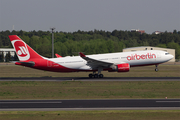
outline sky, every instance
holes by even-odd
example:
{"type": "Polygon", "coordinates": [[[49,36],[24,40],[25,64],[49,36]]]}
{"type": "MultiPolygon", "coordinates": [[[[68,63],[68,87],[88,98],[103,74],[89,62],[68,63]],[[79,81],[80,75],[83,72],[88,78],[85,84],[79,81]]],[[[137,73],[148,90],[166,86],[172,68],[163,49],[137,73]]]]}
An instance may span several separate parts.
{"type": "Polygon", "coordinates": [[[127,30],[136,29],[145,30],[145,32],[150,34],[156,31],[163,31],[173,32],[175,29],[180,32],[180,0],[0,0],[0,31],[13,30],[33,31],[34,30],[50,31],[50,27],[56,27],[55,31],[74,32],[79,30],[83,31],[100,30],[108,31],[112,32],[114,30],[127,30]]]}

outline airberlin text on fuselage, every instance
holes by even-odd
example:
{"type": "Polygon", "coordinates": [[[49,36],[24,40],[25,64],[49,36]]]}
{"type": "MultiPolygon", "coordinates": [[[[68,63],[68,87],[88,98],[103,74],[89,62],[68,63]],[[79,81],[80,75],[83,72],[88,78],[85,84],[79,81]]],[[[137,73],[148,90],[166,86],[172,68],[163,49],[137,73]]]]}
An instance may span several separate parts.
{"type": "Polygon", "coordinates": [[[133,55],[132,53],[131,56],[127,56],[127,59],[128,61],[133,60],[148,59],[152,59],[157,57],[156,56],[155,54],[147,53],[148,54],[143,55],[145,54],[140,55],[136,54],[133,55]]]}

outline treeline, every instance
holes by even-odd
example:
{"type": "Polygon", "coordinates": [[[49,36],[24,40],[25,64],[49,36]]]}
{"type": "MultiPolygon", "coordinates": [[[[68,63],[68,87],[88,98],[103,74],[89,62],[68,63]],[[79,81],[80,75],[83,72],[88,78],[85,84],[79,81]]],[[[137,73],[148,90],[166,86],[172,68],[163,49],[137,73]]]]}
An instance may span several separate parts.
{"type": "MultiPolygon", "coordinates": [[[[180,59],[180,31],[178,31],[174,30],[173,33],[165,32],[157,35],[155,34],[147,34],[145,33],[141,34],[137,32],[136,32],[117,30],[111,31],[113,32],[99,30],[89,31],[81,31],[79,30],[75,32],[55,32],[54,35],[54,47],[55,53],[57,53],[61,55],[61,56],[65,56],[78,55],[78,52],[83,52],[86,54],[110,53],[115,52],[121,52],[123,48],[142,46],[150,46],[167,48],[171,48],[176,50],[176,59],[180,59]]],[[[0,48],[11,48],[12,46],[8,37],[8,35],[17,35],[22,39],[31,47],[36,51],[43,56],[47,57],[51,57],[52,49],[51,41],[52,39],[51,37],[52,35],[50,31],[32,31],[28,32],[24,31],[13,31],[11,32],[7,30],[8,31],[1,31],[0,34],[0,48]]]]}

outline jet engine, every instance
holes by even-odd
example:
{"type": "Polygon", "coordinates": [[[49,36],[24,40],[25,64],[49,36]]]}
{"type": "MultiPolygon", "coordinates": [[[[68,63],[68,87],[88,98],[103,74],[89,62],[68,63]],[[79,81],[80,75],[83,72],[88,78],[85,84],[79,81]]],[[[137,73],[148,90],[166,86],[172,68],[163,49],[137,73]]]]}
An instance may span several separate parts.
{"type": "Polygon", "coordinates": [[[108,70],[108,72],[128,72],[130,68],[130,65],[127,63],[121,63],[123,64],[113,65],[110,66],[111,70],[108,70]]]}

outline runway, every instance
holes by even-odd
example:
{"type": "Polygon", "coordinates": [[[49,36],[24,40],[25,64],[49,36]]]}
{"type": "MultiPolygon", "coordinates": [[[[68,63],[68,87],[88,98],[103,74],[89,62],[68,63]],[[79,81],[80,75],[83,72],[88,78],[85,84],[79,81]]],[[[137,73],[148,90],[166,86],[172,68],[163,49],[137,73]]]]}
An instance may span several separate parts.
{"type": "Polygon", "coordinates": [[[115,110],[126,110],[131,109],[129,110],[136,109],[159,109],[164,110],[173,109],[180,110],[180,99],[113,99],[115,100],[109,99],[104,99],[102,100],[0,100],[0,111],[11,110],[110,110],[108,109],[115,110]]]}
{"type": "Polygon", "coordinates": [[[10,78],[6,77],[8,78],[0,78],[0,81],[75,81],[73,80],[80,81],[180,81],[180,77],[112,77],[96,78],[80,77],[28,77],[14,78],[8,77],[10,78]]]}

